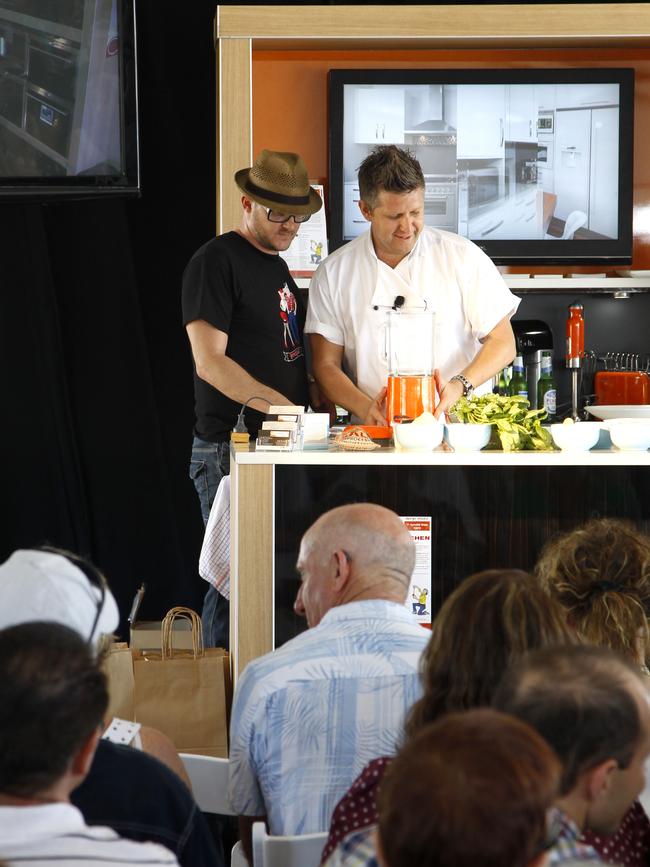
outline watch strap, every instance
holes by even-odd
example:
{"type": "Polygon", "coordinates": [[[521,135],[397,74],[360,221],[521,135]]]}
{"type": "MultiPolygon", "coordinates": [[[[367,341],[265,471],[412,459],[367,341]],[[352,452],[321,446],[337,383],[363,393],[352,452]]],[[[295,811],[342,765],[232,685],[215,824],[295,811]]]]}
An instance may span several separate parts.
{"type": "Polygon", "coordinates": [[[468,397],[473,393],[474,387],[468,379],[462,374],[458,374],[451,377],[450,382],[456,381],[460,382],[463,387],[463,396],[468,397]]]}

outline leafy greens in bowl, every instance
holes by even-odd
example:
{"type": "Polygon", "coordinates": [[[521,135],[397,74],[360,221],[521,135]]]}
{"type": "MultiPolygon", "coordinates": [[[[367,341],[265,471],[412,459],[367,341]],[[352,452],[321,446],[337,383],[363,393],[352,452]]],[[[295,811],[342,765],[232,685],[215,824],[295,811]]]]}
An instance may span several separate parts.
{"type": "Polygon", "coordinates": [[[553,450],[551,433],[542,426],[542,421],[548,416],[545,409],[530,410],[528,399],[522,396],[504,396],[493,394],[475,396],[468,399],[463,397],[452,406],[449,412],[450,421],[474,424],[492,424],[504,452],[519,450],[553,450]]]}

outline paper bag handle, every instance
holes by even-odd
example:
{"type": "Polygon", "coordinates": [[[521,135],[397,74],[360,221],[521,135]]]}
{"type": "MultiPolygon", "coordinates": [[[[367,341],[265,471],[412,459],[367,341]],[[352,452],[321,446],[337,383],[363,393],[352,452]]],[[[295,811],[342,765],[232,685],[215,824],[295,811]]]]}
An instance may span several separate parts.
{"type": "Polygon", "coordinates": [[[204,648],[202,626],[201,620],[197,612],[189,608],[181,606],[176,606],[168,611],[163,620],[161,626],[161,647],[163,660],[164,659],[173,657],[173,623],[177,618],[189,621],[191,625],[192,643],[192,651],[194,658],[203,656],[204,652],[204,648]]]}

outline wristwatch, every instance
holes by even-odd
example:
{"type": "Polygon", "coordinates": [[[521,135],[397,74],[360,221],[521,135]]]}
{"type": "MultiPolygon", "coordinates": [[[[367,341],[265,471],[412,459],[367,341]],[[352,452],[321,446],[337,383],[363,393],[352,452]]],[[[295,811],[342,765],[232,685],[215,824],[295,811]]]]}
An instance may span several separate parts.
{"type": "Polygon", "coordinates": [[[474,390],[474,387],[468,379],[462,374],[458,374],[451,377],[450,382],[457,381],[461,383],[463,387],[463,397],[470,398],[474,390]]]}

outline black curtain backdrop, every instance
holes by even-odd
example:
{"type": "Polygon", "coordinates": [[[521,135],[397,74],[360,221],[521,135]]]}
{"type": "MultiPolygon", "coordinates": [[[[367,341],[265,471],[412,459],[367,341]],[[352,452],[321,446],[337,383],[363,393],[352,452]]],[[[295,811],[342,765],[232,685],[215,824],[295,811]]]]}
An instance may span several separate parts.
{"type": "Polygon", "coordinates": [[[158,618],[175,603],[199,608],[207,585],[198,575],[197,564],[203,530],[198,501],[188,474],[193,414],[191,355],[179,312],[182,269],[195,249],[215,233],[215,58],[213,46],[214,2],[193,0],[172,16],[169,5],[137,0],[138,28],[142,198],[135,200],[0,204],[0,374],[2,409],[0,479],[3,507],[0,528],[0,561],[15,549],[47,542],[87,555],[105,571],[120,606],[123,637],[132,596],[143,580],[148,586],[140,617],[158,618]]]}

